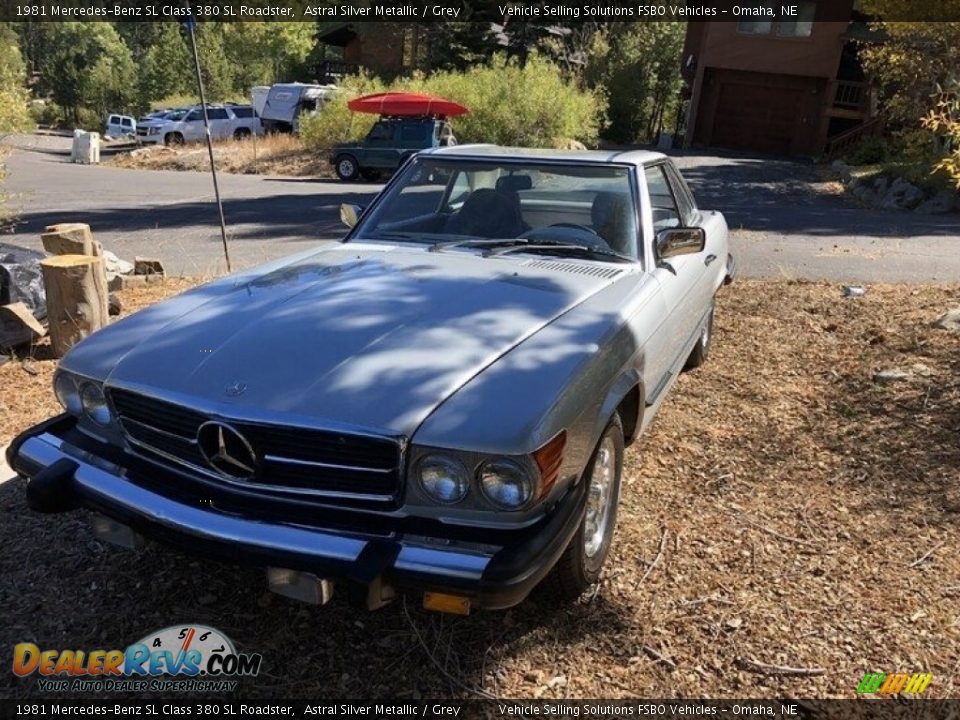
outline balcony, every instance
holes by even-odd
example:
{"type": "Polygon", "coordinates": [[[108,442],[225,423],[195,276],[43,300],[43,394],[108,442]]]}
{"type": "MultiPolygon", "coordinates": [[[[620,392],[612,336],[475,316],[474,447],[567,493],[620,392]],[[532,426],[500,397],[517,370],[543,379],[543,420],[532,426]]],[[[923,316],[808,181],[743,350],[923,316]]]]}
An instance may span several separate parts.
{"type": "Polygon", "coordinates": [[[826,113],[831,117],[865,120],[875,115],[875,102],[873,88],[869,83],[857,81],[835,80],[831,83],[830,93],[828,97],[832,97],[832,101],[826,113]]]}
{"type": "Polygon", "coordinates": [[[321,84],[336,84],[344,77],[350,75],[358,74],[362,68],[361,64],[348,62],[332,60],[325,60],[317,65],[316,69],[317,81],[321,84]]]}

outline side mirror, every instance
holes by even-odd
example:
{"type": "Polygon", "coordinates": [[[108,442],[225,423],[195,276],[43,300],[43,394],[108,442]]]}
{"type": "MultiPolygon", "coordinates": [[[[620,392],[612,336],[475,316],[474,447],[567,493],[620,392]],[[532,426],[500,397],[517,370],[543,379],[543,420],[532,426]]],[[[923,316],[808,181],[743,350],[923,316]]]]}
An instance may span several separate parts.
{"type": "Polygon", "coordinates": [[[353,228],[357,224],[364,209],[362,206],[346,203],[342,203],[340,209],[340,216],[341,222],[349,228],[353,228]]]}
{"type": "Polygon", "coordinates": [[[688,228],[670,228],[662,230],[656,234],[656,244],[657,256],[659,260],[677,256],[700,253],[705,249],[706,237],[704,229],[699,227],[690,227],[688,228]]]}

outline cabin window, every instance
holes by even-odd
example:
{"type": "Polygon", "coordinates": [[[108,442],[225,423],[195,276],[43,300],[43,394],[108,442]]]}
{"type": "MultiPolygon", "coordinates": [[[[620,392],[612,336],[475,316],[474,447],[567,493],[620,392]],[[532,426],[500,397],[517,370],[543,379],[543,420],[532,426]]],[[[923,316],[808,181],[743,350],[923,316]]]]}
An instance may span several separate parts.
{"type": "Polygon", "coordinates": [[[814,19],[816,12],[816,6],[815,2],[800,2],[797,6],[797,13],[795,20],[782,20],[778,23],[777,34],[784,37],[810,37],[812,33],[814,19]]]}
{"type": "Polygon", "coordinates": [[[751,3],[745,3],[740,12],[742,19],[737,24],[737,31],[744,34],[765,35],[771,32],[773,25],[772,19],[767,19],[773,17],[773,7],[771,3],[763,0],[755,1],[751,3]]]}

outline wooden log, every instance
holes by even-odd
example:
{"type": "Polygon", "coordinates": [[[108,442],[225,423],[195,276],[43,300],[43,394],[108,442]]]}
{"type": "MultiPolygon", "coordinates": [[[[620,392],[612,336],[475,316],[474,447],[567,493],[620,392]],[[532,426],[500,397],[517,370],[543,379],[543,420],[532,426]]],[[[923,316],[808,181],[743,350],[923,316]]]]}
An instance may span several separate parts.
{"type": "Polygon", "coordinates": [[[94,239],[89,225],[84,223],[61,223],[47,226],[41,238],[44,249],[52,255],[83,255],[102,256],[102,245],[94,239]]]}
{"type": "Polygon", "coordinates": [[[62,357],[74,344],[109,323],[108,304],[108,295],[102,258],[82,255],[60,255],[41,260],[41,266],[45,285],[49,332],[53,352],[56,357],[62,357]]]}

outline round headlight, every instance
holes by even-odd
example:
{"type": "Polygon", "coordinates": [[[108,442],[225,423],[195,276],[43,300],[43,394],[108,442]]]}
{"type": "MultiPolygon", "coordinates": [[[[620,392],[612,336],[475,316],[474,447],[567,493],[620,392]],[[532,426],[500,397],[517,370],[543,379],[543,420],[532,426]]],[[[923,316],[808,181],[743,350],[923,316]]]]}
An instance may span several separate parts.
{"type": "Polygon", "coordinates": [[[533,494],[533,484],[530,475],[524,468],[514,461],[504,458],[486,462],[481,467],[479,473],[480,487],[485,497],[493,504],[501,508],[511,510],[524,506],[531,498],[533,494]]]}
{"type": "Polygon", "coordinates": [[[454,458],[442,455],[427,455],[419,461],[418,468],[419,480],[422,488],[432,500],[445,504],[452,504],[460,501],[466,496],[469,485],[468,473],[462,464],[454,458]]]}
{"type": "Polygon", "coordinates": [[[110,424],[111,420],[111,413],[103,393],[98,385],[91,383],[84,383],[81,390],[81,400],[84,413],[95,423],[102,426],[106,426],[110,424]]]}
{"type": "Polygon", "coordinates": [[[66,373],[58,373],[54,381],[54,388],[57,399],[65,410],[71,414],[79,416],[82,411],[82,405],[79,391],[76,383],[73,377],[66,373]]]}

